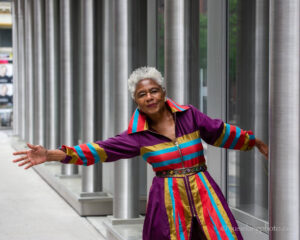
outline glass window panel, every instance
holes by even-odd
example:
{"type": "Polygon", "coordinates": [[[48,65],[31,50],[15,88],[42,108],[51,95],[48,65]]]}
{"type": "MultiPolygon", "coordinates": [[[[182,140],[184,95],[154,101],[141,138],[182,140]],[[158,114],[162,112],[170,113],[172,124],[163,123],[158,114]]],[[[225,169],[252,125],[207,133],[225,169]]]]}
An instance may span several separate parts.
{"type": "MultiPolygon", "coordinates": [[[[264,46],[268,48],[266,39],[262,35],[268,36],[268,31],[259,33],[256,23],[256,18],[257,14],[261,14],[255,7],[255,1],[229,0],[229,67],[227,118],[228,123],[239,126],[243,129],[248,130],[253,130],[254,134],[266,142],[268,138],[268,97],[268,53],[264,52],[266,48],[259,50],[259,46],[264,46]]],[[[227,154],[228,163],[227,180],[228,201],[231,206],[250,214],[260,219],[268,221],[268,163],[257,150],[248,152],[233,151],[229,150],[227,154]]]]}

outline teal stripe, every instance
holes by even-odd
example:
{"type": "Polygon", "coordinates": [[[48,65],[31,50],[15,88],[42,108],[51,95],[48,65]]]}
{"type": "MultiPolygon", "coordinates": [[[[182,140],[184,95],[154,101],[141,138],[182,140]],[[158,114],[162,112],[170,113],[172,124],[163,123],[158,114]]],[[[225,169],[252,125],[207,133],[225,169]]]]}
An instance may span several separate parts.
{"type": "Polygon", "coordinates": [[[96,163],[100,161],[100,158],[96,150],[92,144],[88,143],[86,145],[88,146],[95,160],[95,164],[96,163]]]}
{"type": "Polygon", "coordinates": [[[173,215],[175,227],[175,231],[176,229],[176,222],[175,215],[176,217],[175,212],[175,201],[173,191],[173,178],[168,178],[168,183],[169,191],[172,203],[173,215]]]}
{"type": "Polygon", "coordinates": [[[222,239],[218,230],[216,226],[216,225],[211,217],[211,215],[208,209],[207,210],[209,214],[210,219],[214,226],[214,229],[217,235],[218,239],[218,240],[222,240],[222,239]]]}
{"type": "MultiPolygon", "coordinates": [[[[178,151],[178,148],[176,146],[160,150],[153,152],[148,152],[143,155],[143,158],[146,162],[148,158],[148,157],[155,156],[162,154],[168,153],[176,151],[178,151]]],[[[179,145],[181,150],[182,149],[188,147],[189,147],[196,144],[201,143],[201,139],[199,138],[197,139],[195,139],[188,142],[183,143],[179,145]]]]}
{"type": "Polygon", "coordinates": [[[206,189],[209,196],[211,202],[215,210],[222,225],[224,230],[225,230],[227,237],[228,235],[229,240],[234,240],[234,238],[232,234],[229,229],[230,229],[227,225],[217,206],[209,189],[201,173],[198,173],[198,175],[200,178],[206,189]]]}
{"type": "Polygon", "coordinates": [[[255,136],[251,134],[247,134],[249,135],[249,139],[252,140],[256,139],[255,138],[255,136]]]}
{"type": "Polygon", "coordinates": [[[161,162],[153,163],[152,162],[152,167],[155,168],[166,166],[172,164],[180,163],[181,162],[181,158],[175,158],[177,159],[173,159],[161,162]]]}
{"type": "Polygon", "coordinates": [[[182,111],[184,111],[186,110],[178,106],[175,102],[170,99],[169,99],[175,107],[176,107],[182,111]]]}
{"type": "Polygon", "coordinates": [[[225,135],[224,136],[221,144],[220,147],[223,147],[225,144],[230,134],[230,126],[231,125],[227,124],[226,125],[225,135]]]}
{"type": "Polygon", "coordinates": [[[182,224],[181,222],[179,213],[178,212],[178,217],[177,215],[179,222],[179,229],[180,233],[179,231],[180,237],[181,240],[185,240],[185,239],[183,231],[182,224]]]}
{"type": "Polygon", "coordinates": [[[84,154],[79,145],[78,145],[74,147],[80,159],[83,161],[83,165],[86,166],[87,166],[87,160],[84,154]]]}
{"type": "Polygon", "coordinates": [[[173,147],[172,147],[156,151],[152,152],[148,152],[143,155],[144,160],[147,160],[148,157],[155,156],[162,154],[168,153],[176,151],[178,151],[177,147],[175,146],[173,147]]]}
{"type": "MultiPolygon", "coordinates": [[[[153,163],[152,162],[152,167],[155,168],[166,166],[172,164],[180,163],[181,162],[181,158],[175,158],[177,159],[173,159],[161,162],[153,163]]],[[[198,152],[193,153],[183,156],[183,160],[186,161],[187,161],[200,156],[203,156],[203,150],[198,152]]]]}
{"type": "Polygon", "coordinates": [[[139,111],[137,108],[134,114],[134,119],[132,125],[132,131],[133,133],[137,132],[137,128],[139,115],[139,111]]]}
{"type": "Polygon", "coordinates": [[[184,148],[189,147],[193,145],[195,145],[201,143],[201,139],[199,138],[183,143],[179,144],[180,148],[184,148]]]}
{"type": "Polygon", "coordinates": [[[187,161],[200,156],[203,156],[203,150],[193,153],[183,156],[184,161],[187,161]]]}
{"type": "Polygon", "coordinates": [[[241,135],[241,129],[238,127],[236,127],[236,135],[232,143],[229,148],[231,149],[235,149],[234,148],[236,145],[241,135]]]}

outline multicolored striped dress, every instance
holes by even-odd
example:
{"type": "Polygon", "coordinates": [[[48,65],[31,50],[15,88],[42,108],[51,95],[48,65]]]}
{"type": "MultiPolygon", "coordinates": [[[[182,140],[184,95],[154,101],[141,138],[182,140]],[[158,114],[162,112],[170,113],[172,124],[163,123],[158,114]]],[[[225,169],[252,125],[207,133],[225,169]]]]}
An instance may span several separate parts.
{"type": "MultiPolygon", "coordinates": [[[[154,171],[158,172],[183,168],[191,168],[205,165],[202,140],[212,145],[220,147],[241,150],[249,150],[255,145],[255,137],[251,131],[244,131],[238,127],[227,124],[221,120],[210,118],[191,105],[186,106],[180,105],[169,99],[165,102],[175,116],[176,142],[149,129],[146,116],[137,109],[133,115],[128,128],[125,132],[104,141],[98,141],[70,147],[64,145],[60,147],[67,153],[67,157],[61,162],[82,165],[90,165],[100,162],[110,162],[125,158],[130,158],[140,155],[144,161],[152,165],[154,171]]],[[[220,189],[207,170],[202,172],[187,174],[178,174],[171,177],[154,177],[148,199],[146,216],[144,221],[143,240],[159,240],[222,239],[242,239],[238,226],[232,214],[220,189]]]]}

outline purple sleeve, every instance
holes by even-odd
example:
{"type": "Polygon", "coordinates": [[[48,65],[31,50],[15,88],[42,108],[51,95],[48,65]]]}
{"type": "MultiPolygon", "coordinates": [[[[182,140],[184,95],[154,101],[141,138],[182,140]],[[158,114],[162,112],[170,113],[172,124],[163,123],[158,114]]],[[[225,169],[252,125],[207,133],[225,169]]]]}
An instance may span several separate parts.
{"type": "Polygon", "coordinates": [[[60,162],[79,165],[83,165],[88,166],[96,163],[100,161],[103,162],[110,162],[118,160],[124,158],[131,158],[140,155],[140,147],[135,135],[128,135],[127,130],[122,133],[114,137],[108,139],[104,141],[99,141],[88,143],[82,144],[75,146],[70,147],[63,144],[60,148],[66,152],[66,158],[60,162]]]}
{"type": "Polygon", "coordinates": [[[212,119],[195,108],[196,107],[191,106],[194,116],[197,127],[200,131],[201,138],[209,144],[219,147],[231,149],[241,150],[245,151],[250,150],[254,147],[255,143],[255,137],[252,131],[246,131],[236,126],[225,123],[219,119],[212,119]]]}
{"type": "Polygon", "coordinates": [[[200,135],[201,137],[206,143],[210,144],[214,144],[223,131],[224,123],[222,120],[218,119],[213,119],[201,112],[196,108],[194,106],[190,105],[191,108],[193,112],[196,126],[200,131],[200,135]]]}

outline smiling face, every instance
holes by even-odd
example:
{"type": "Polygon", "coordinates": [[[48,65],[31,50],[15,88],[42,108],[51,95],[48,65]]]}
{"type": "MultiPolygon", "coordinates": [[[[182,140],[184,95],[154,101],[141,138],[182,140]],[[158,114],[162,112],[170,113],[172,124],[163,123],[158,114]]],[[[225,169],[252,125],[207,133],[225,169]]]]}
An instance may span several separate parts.
{"type": "Polygon", "coordinates": [[[140,110],[147,115],[151,115],[159,113],[165,106],[165,92],[160,85],[157,84],[154,80],[150,79],[144,79],[140,81],[137,83],[134,97],[135,95],[135,101],[137,104],[140,110]]]}

